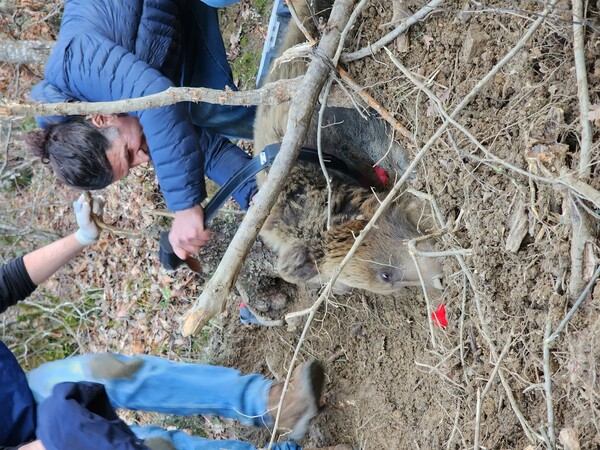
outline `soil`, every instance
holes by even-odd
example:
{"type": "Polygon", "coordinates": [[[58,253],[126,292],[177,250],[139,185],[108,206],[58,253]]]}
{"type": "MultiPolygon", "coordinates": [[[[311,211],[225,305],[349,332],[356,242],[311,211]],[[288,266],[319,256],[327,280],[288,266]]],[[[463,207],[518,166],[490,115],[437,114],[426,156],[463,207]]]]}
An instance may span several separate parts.
{"type": "MultiPolygon", "coordinates": [[[[445,303],[449,324],[445,329],[435,327],[435,347],[430,336],[427,309],[421,289],[410,289],[389,297],[359,292],[333,296],[316,318],[300,351],[300,359],[317,358],[327,362],[327,383],[322,402],[324,411],[314,422],[306,445],[321,445],[348,442],[361,449],[470,448],[477,438],[482,448],[507,449],[541,448],[566,428],[574,430],[582,449],[600,447],[600,390],[595,374],[600,353],[594,344],[600,336],[599,288],[588,298],[550,348],[548,367],[554,403],[553,431],[549,430],[543,357],[544,328],[548,322],[554,331],[574,302],[567,290],[570,276],[571,219],[563,205],[565,190],[529,179],[487,157],[463,134],[450,126],[420,163],[413,187],[434,197],[445,220],[454,220],[451,230],[438,242],[439,250],[471,249],[465,260],[472,278],[470,282],[454,257],[444,258],[446,289],[431,299],[433,306],[445,303]],[[507,248],[518,210],[524,211],[525,232],[511,249],[507,248]],[[504,348],[499,373],[493,373],[504,348]]],[[[575,171],[579,160],[579,111],[573,55],[570,5],[560,1],[557,9],[509,63],[485,85],[457,118],[492,154],[517,168],[534,170],[527,160],[534,139],[566,149],[558,164],[575,171]],[[559,117],[555,134],[545,132],[557,110],[559,117]]],[[[514,46],[544,8],[540,2],[496,2],[478,6],[473,2],[450,2],[409,31],[407,37],[387,45],[403,65],[426,81],[450,113],[474,87],[514,46]]],[[[402,75],[383,50],[376,55],[347,65],[350,74],[415,135],[411,141],[399,141],[412,151],[423,146],[443,122],[433,103],[402,75]]],[[[211,342],[215,362],[284,378],[304,322],[297,323],[287,329],[240,325],[233,305],[211,342]]],[[[358,20],[347,50],[359,50],[391,30],[392,9],[389,1],[372,1],[358,20]]],[[[599,28],[593,25],[586,33],[586,57],[592,105],[600,101],[599,28]]],[[[319,292],[292,288],[285,311],[269,311],[273,318],[311,305],[319,292]]],[[[598,24],[598,5],[588,4],[587,19],[598,24]]],[[[598,165],[594,165],[591,185],[599,188],[598,165]]],[[[594,161],[598,161],[598,130],[594,129],[594,161]]],[[[414,12],[424,4],[409,0],[405,5],[414,12]]],[[[268,295],[259,294],[251,302],[268,303],[268,295]]],[[[262,445],[267,435],[254,437],[255,444],[262,445]]],[[[598,255],[597,239],[593,251],[598,255]]]]}
{"type": "MultiPolygon", "coordinates": [[[[472,449],[477,443],[484,449],[542,449],[555,435],[558,448],[566,448],[557,436],[571,429],[583,449],[600,448],[600,387],[597,377],[600,349],[600,285],[596,285],[550,348],[545,370],[543,345],[546,323],[553,332],[575,302],[570,293],[572,216],[564,205],[570,194],[566,187],[528,178],[514,168],[540,173],[539,163],[554,175],[561,169],[576,171],[579,161],[580,129],[570,4],[559,0],[557,8],[516,55],[485,86],[456,118],[487,150],[512,168],[487,156],[453,126],[443,133],[418,166],[413,188],[431,195],[449,226],[438,242],[438,250],[467,249],[466,272],[452,255],[443,259],[446,288],[440,293],[430,293],[432,306],[446,305],[448,327],[433,327],[435,342],[433,346],[426,300],[421,289],[410,287],[395,295],[383,296],[358,291],[333,295],[317,314],[299,354],[300,362],[315,357],[325,362],[327,376],[321,411],[303,442],[306,447],[350,443],[357,449],[472,449]],[[550,377],[554,417],[549,427],[546,383],[550,377]],[[536,149],[546,158],[531,162],[536,149]],[[522,234],[516,233],[517,224],[524,225],[522,234]]],[[[76,291],[81,300],[76,310],[63,301],[58,308],[81,320],[73,347],[57,346],[57,358],[73,352],[104,351],[158,354],[185,361],[207,361],[284,379],[306,319],[275,328],[240,324],[237,306],[242,299],[272,319],[311,306],[319,292],[276,279],[273,254],[257,241],[224,313],[194,338],[182,338],[179,332],[180,319],[217,265],[243,214],[229,203],[213,222],[215,238],[200,256],[204,273],[200,277],[183,268],[172,274],[160,269],[155,255],[158,235],[169,223],[146,212],[162,205],[152,168],[135,170],[126,180],[108,188],[106,220],[125,228],[142,229],[142,236],[132,240],[106,235],[100,244],[43,287],[32,301],[48,307],[76,291]]],[[[448,2],[387,47],[414,74],[421,76],[450,113],[486,74],[512,49],[543,10],[543,1],[498,1],[483,4],[474,1],[448,2]]],[[[401,74],[384,51],[347,65],[350,75],[414,134],[411,140],[395,136],[414,156],[444,122],[433,103],[401,74]]],[[[48,180],[46,169],[35,165],[28,190],[45,201],[43,211],[56,217],[49,230],[62,235],[71,228],[69,206],[75,192],[48,180]]],[[[372,0],[360,16],[347,44],[349,51],[361,49],[393,30],[391,1],[372,0]]],[[[600,105],[600,3],[587,1],[585,51],[591,105],[600,105]]],[[[595,237],[585,269],[584,283],[590,279],[598,253],[598,208],[582,199],[577,207],[589,215],[595,237]]],[[[269,439],[268,433],[225,423],[227,431],[218,435],[246,439],[261,447],[269,439]]],[[[593,164],[589,185],[600,190],[598,120],[593,125],[593,164]]],[[[249,1],[232,8],[231,33],[239,33],[242,21],[252,16],[249,1]]],[[[18,320],[31,328],[54,327],[54,323],[26,314],[18,320]]],[[[48,231],[47,224],[29,214],[18,216],[21,224],[48,231]]],[[[46,328],[47,334],[27,338],[31,347],[41,338],[52,344],[61,332],[46,328]]],[[[36,354],[25,350],[18,354],[24,365],[37,365],[36,354]]],[[[264,38],[265,22],[249,28],[251,36],[264,38]]],[[[235,39],[226,37],[233,58],[240,54],[235,39]]],[[[28,337],[10,330],[14,348],[28,337]]],[[[408,0],[405,5],[414,13],[426,3],[408,0]]],[[[34,240],[11,247],[10,252],[20,253],[34,240]]],[[[28,195],[15,183],[19,196],[28,195]]]]}

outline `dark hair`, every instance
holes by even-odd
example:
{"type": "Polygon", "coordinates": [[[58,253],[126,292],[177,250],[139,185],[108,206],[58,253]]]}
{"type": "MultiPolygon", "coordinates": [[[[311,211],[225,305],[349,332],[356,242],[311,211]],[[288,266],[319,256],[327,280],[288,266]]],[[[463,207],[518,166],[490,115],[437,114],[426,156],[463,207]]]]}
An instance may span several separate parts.
{"type": "Polygon", "coordinates": [[[112,129],[100,129],[81,116],[72,117],[68,122],[48,126],[46,129],[32,131],[26,134],[25,140],[28,146],[35,155],[39,157],[44,164],[51,164],[57,177],[69,186],[80,189],[93,190],[104,188],[113,182],[113,170],[105,153],[111,148],[112,141],[111,136],[112,129]]]}

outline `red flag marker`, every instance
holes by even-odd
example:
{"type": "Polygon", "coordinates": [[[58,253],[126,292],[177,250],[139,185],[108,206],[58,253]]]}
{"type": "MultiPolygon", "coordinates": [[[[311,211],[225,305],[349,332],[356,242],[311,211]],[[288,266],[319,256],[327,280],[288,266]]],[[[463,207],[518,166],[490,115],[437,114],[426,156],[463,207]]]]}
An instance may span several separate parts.
{"type": "Polygon", "coordinates": [[[432,318],[435,324],[440,327],[444,328],[448,326],[448,323],[446,315],[445,304],[440,304],[437,309],[437,310],[431,313],[432,318]]]}

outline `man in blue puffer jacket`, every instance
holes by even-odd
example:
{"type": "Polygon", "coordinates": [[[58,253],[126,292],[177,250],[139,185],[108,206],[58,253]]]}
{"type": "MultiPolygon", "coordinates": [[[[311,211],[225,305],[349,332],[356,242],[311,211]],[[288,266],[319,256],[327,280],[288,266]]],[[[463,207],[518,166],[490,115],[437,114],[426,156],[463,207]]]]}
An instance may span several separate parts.
{"type": "MultiPolygon", "coordinates": [[[[101,189],[127,175],[130,168],[152,160],[168,207],[176,213],[169,239],[176,254],[183,259],[199,250],[211,236],[204,227],[204,216],[200,203],[206,196],[204,175],[222,185],[250,158],[226,138],[251,138],[254,108],[192,103],[180,103],[174,105],[122,114],[68,117],[38,117],[38,124],[44,129],[28,133],[27,142],[44,163],[51,163],[58,177],[70,186],[82,189],[101,189]]],[[[213,7],[232,3],[236,0],[215,0],[204,2],[192,0],[66,0],[58,41],[45,67],[45,79],[32,89],[31,98],[41,102],[64,102],[77,101],[100,102],[140,97],[161,92],[173,86],[185,86],[235,89],[218,25],[217,11],[213,7]]],[[[232,195],[245,210],[257,189],[253,179],[232,195]]]]}

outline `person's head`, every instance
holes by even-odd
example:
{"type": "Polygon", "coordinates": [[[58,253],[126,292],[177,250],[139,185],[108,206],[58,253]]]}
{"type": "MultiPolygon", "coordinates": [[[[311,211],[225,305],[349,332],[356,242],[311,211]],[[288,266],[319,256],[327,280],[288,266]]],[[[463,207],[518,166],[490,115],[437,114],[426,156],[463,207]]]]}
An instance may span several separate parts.
{"type": "Polygon", "coordinates": [[[110,115],[95,115],[87,119],[80,116],[73,117],[67,122],[50,126],[43,130],[37,130],[27,134],[26,141],[31,150],[46,164],[51,164],[58,178],[71,187],[92,190],[101,189],[126,176],[131,168],[149,161],[149,152],[142,128],[137,118],[126,114],[112,114],[110,115]]]}

